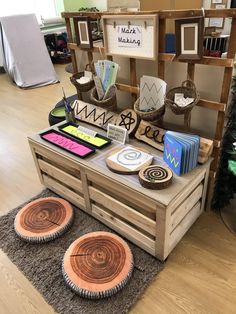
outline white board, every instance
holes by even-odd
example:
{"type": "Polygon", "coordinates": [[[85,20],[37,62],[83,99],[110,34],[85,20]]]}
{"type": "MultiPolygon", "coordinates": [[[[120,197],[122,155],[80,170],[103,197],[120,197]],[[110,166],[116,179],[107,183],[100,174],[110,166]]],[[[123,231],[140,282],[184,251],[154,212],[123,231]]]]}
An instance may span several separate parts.
{"type": "Polygon", "coordinates": [[[147,59],[154,60],[157,58],[158,46],[158,22],[157,15],[127,15],[107,16],[106,15],[102,17],[103,23],[104,39],[104,43],[105,53],[108,55],[116,55],[129,57],[141,59],[147,59]]]}

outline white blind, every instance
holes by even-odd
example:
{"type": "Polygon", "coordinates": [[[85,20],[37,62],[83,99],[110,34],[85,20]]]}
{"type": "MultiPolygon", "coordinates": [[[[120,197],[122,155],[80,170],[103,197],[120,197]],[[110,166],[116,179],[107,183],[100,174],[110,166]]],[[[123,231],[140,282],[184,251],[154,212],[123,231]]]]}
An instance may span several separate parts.
{"type": "Polygon", "coordinates": [[[41,23],[41,16],[44,18],[52,17],[56,17],[56,15],[55,0],[4,0],[0,0],[0,16],[6,16],[20,14],[25,14],[32,13],[36,14],[39,23],[41,23]]]}

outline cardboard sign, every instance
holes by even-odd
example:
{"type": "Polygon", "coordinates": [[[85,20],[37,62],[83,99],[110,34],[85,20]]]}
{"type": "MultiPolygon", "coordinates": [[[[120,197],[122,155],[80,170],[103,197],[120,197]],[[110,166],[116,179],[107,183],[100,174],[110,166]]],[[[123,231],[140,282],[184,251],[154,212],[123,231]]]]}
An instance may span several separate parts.
{"type": "Polygon", "coordinates": [[[123,144],[127,141],[128,141],[128,134],[127,129],[126,129],[122,127],[111,124],[108,124],[107,133],[107,137],[115,141],[119,142],[123,144]]]}

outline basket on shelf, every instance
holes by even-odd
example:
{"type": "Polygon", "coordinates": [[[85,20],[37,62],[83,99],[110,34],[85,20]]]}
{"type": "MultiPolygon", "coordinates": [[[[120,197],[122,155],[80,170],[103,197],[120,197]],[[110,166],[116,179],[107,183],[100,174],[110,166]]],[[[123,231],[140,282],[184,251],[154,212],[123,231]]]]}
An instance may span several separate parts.
{"type": "MultiPolygon", "coordinates": [[[[84,76],[84,71],[80,72],[78,72],[73,74],[70,78],[71,83],[76,87],[78,93],[84,92],[88,92],[90,90],[94,87],[94,81],[93,79],[86,83],[82,84],[77,81],[79,79],[84,76]]],[[[86,71],[91,70],[89,64],[87,64],[85,68],[86,71]]]]}
{"type": "Polygon", "coordinates": [[[191,111],[195,105],[199,102],[200,96],[196,89],[196,87],[193,81],[189,80],[186,80],[182,82],[181,86],[170,89],[166,94],[165,101],[166,106],[167,106],[177,115],[185,114],[186,113],[191,111]],[[186,106],[182,107],[178,105],[174,102],[175,94],[177,93],[183,93],[185,98],[187,97],[191,98],[195,98],[193,102],[186,106]]]}
{"type": "Polygon", "coordinates": [[[114,93],[110,97],[106,99],[98,100],[98,96],[97,92],[96,87],[93,87],[91,91],[90,98],[90,102],[95,105],[101,107],[110,111],[116,111],[117,107],[116,90],[117,89],[114,89],[114,93]]]}
{"type": "Polygon", "coordinates": [[[150,121],[152,122],[157,121],[161,119],[165,113],[165,104],[159,108],[151,111],[141,111],[139,108],[140,98],[138,98],[134,104],[134,110],[137,114],[142,120],[150,121]]]}

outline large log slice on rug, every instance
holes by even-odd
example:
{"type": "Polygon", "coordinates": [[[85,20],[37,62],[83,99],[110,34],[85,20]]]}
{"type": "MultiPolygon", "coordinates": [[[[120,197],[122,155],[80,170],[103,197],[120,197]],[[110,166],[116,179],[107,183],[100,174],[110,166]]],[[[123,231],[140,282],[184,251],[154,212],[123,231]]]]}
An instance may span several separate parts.
{"type": "Polygon", "coordinates": [[[60,198],[52,197],[38,199],[29,203],[20,210],[17,214],[15,218],[14,225],[15,231],[20,238],[25,241],[35,243],[41,243],[50,241],[56,239],[67,231],[73,222],[74,215],[72,206],[65,200],[60,198]]]}
{"type": "Polygon", "coordinates": [[[98,299],[108,297],[116,293],[123,288],[131,276],[133,269],[133,256],[131,251],[126,242],[116,235],[109,232],[98,231],[98,232],[89,233],[79,238],[70,245],[64,256],[62,268],[64,279],[71,289],[81,296],[90,299],[98,299]]]}

